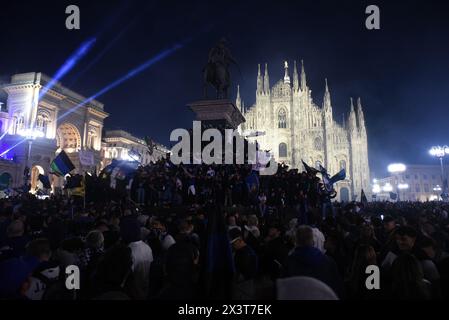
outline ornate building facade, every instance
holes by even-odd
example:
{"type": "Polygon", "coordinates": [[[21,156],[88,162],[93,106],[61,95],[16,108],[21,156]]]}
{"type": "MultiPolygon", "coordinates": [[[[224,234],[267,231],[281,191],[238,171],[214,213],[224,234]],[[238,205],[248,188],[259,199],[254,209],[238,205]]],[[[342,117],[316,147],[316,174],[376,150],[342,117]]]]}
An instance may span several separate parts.
{"type": "Polygon", "coordinates": [[[259,64],[258,69],[256,96],[256,101],[250,108],[246,109],[240,95],[239,87],[237,94],[236,105],[245,117],[246,121],[240,128],[244,135],[255,136],[254,131],[261,135],[254,138],[264,150],[270,150],[277,162],[283,162],[293,168],[303,169],[301,159],[310,165],[317,166],[321,164],[326,168],[330,174],[336,174],[341,168],[346,168],[346,180],[337,183],[336,188],[339,195],[338,199],[343,201],[354,200],[360,200],[361,189],[368,194],[370,190],[367,132],[360,97],[357,101],[357,113],[351,97],[349,118],[342,125],[334,121],[330,91],[326,80],[322,107],[317,105],[312,99],[311,90],[307,85],[306,76],[303,63],[299,75],[295,61],[293,69],[293,78],[291,82],[287,61],[284,63],[285,76],[271,87],[270,83],[267,63],[263,75],[259,64]]]}
{"type": "MultiPolygon", "coordinates": [[[[102,129],[104,120],[108,115],[103,108],[103,104],[95,100],[89,100],[65,87],[42,73],[33,72],[13,75],[10,82],[2,86],[7,95],[6,105],[0,113],[1,128],[0,133],[0,155],[5,159],[14,158],[19,172],[20,179],[14,179],[13,186],[23,185],[23,174],[25,167],[30,168],[32,190],[38,183],[39,174],[49,175],[50,163],[62,149],[66,152],[75,166],[77,172],[93,168],[84,168],[79,161],[79,150],[88,150],[94,153],[94,169],[100,170],[102,129]]],[[[63,179],[50,174],[51,181],[54,188],[60,188],[63,184],[63,179]]],[[[12,176],[17,176],[16,172],[12,176]]]]}
{"type": "Polygon", "coordinates": [[[155,143],[152,154],[149,153],[146,142],[142,139],[138,138],[123,130],[111,130],[105,132],[103,140],[103,166],[108,165],[113,159],[130,160],[137,160],[143,165],[147,165],[160,159],[165,157],[170,151],[163,145],[155,143]]]}
{"type": "Polygon", "coordinates": [[[72,173],[83,173],[87,171],[100,171],[115,158],[123,160],[131,160],[128,153],[132,150],[142,154],[141,164],[145,164],[160,157],[167,149],[161,145],[156,144],[154,155],[145,154],[145,142],[123,131],[111,131],[106,133],[106,137],[102,137],[105,118],[110,115],[104,111],[104,105],[96,100],[87,99],[79,94],[63,86],[58,82],[41,73],[33,72],[13,75],[10,82],[0,86],[7,98],[0,104],[0,190],[24,186],[24,172],[26,167],[30,168],[31,192],[42,186],[38,178],[40,174],[49,176],[53,192],[58,192],[64,184],[64,177],[49,175],[51,163],[61,150],[65,151],[76,168],[72,173]],[[93,158],[93,165],[83,164],[80,160],[80,153],[89,153],[93,158]]]}

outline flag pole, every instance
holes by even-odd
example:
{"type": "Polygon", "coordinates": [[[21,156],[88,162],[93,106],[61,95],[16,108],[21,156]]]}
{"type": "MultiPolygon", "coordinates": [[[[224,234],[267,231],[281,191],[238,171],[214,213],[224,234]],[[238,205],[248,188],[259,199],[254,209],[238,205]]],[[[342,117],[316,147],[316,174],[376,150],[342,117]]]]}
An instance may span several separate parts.
{"type": "Polygon", "coordinates": [[[82,179],[83,193],[83,207],[85,211],[86,208],[86,188],[85,179],[86,171],[85,171],[82,179]]]}

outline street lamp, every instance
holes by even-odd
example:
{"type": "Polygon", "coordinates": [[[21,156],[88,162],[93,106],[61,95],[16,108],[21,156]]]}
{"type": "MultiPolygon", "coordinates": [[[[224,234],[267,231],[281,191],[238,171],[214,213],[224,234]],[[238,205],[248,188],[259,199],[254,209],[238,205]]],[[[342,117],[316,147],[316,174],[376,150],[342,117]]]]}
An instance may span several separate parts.
{"type": "Polygon", "coordinates": [[[401,200],[400,199],[399,190],[401,189],[407,189],[408,187],[408,185],[407,184],[407,188],[405,188],[405,184],[400,184],[399,182],[399,178],[398,174],[403,172],[406,171],[406,165],[401,163],[395,163],[391,164],[387,167],[388,171],[394,175],[395,177],[395,181],[397,193],[397,201],[401,200]],[[401,185],[402,188],[398,187],[401,185]]]}
{"type": "Polygon", "coordinates": [[[446,146],[434,146],[429,150],[429,154],[434,157],[436,157],[440,160],[441,176],[442,181],[444,190],[443,191],[442,199],[444,200],[446,197],[447,191],[446,189],[447,187],[445,183],[445,177],[444,172],[443,159],[445,155],[449,155],[449,146],[445,145],[446,146]]]}

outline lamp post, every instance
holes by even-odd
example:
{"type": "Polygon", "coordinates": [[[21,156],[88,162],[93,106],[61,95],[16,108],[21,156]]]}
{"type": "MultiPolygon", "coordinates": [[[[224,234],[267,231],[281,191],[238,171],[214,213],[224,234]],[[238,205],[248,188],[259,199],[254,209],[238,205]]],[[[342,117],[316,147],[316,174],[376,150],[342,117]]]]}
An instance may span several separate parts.
{"type": "Polygon", "coordinates": [[[434,157],[438,158],[440,160],[441,178],[443,186],[442,198],[444,201],[447,197],[447,191],[448,193],[447,187],[447,183],[445,183],[444,167],[443,163],[443,159],[445,155],[449,155],[449,146],[445,145],[446,146],[434,146],[429,150],[429,154],[434,157]]]}
{"type": "MultiPolygon", "coordinates": [[[[405,187],[405,184],[401,184],[399,182],[399,178],[398,174],[403,172],[406,171],[406,165],[401,163],[393,163],[388,166],[388,171],[393,174],[395,178],[395,182],[397,195],[397,201],[400,201],[400,194],[399,190],[404,189],[403,187],[405,187]],[[401,189],[400,186],[400,184],[401,185],[401,189]]],[[[408,184],[407,187],[408,189],[408,184]]]]}

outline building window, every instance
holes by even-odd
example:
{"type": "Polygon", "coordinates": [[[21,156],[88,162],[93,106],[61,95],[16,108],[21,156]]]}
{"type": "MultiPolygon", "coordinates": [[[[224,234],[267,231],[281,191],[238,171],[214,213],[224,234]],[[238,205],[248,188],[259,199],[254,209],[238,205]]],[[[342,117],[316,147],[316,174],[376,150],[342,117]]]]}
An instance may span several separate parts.
{"type": "Polygon", "coordinates": [[[417,184],[415,187],[416,192],[419,193],[420,191],[420,186],[417,184]]]}
{"type": "Polygon", "coordinates": [[[36,121],[36,129],[46,134],[49,121],[49,117],[45,114],[42,113],[38,114],[36,121]]]}
{"type": "Polygon", "coordinates": [[[321,151],[322,147],[322,139],[320,137],[316,137],[314,141],[314,146],[317,151],[321,151]]]}
{"type": "Polygon", "coordinates": [[[416,181],[417,179],[418,181],[418,175],[416,174],[414,176],[416,181]]]}
{"type": "Polygon", "coordinates": [[[410,175],[408,174],[405,176],[407,180],[410,179],[410,175]]]}
{"type": "Polygon", "coordinates": [[[280,143],[279,146],[279,157],[287,157],[287,145],[284,143],[280,143]]]}
{"type": "Polygon", "coordinates": [[[16,121],[15,128],[15,133],[18,133],[23,129],[24,125],[24,120],[23,116],[19,116],[14,120],[16,121]]]}
{"type": "Polygon", "coordinates": [[[424,184],[424,190],[426,193],[429,192],[429,185],[428,184],[424,184]]]}
{"type": "Polygon", "coordinates": [[[95,130],[89,130],[87,138],[87,148],[89,148],[94,149],[95,147],[96,138],[96,134],[95,130]]]}
{"type": "Polygon", "coordinates": [[[435,180],[436,178],[436,176],[434,175],[432,175],[432,180],[435,180]]]}
{"type": "Polygon", "coordinates": [[[287,128],[287,124],[285,108],[284,110],[283,108],[279,110],[278,117],[278,128],[287,128]]]}
{"type": "Polygon", "coordinates": [[[427,180],[427,175],[425,174],[423,174],[423,179],[426,180],[427,180]]]}

